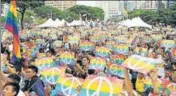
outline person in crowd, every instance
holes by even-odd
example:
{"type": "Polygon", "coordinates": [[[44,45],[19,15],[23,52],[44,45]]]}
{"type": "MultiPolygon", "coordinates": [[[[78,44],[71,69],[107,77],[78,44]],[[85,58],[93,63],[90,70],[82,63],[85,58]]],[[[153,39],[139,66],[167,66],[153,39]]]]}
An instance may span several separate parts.
{"type": "Polygon", "coordinates": [[[6,85],[5,83],[5,87],[4,85],[2,96],[18,96],[19,90],[20,90],[20,86],[16,83],[7,83],[6,85]]]}
{"type": "MultiPolygon", "coordinates": [[[[32,65],[28,66],[28,67],[26,71],[25,70],[25,75],[27,79],[27,80],[24,81],[25,83],[23,88],[22,89],[23,92],[28,95],[29,93],[34,91],[36,91],[31,89],[33,88],[31,88],[34,83],[39,79],[41,79],[37,76],[38,70],[39,69],[35,66],[32,65]]],[[[44,83],[43,86],[44,88],[44,83]]]]}

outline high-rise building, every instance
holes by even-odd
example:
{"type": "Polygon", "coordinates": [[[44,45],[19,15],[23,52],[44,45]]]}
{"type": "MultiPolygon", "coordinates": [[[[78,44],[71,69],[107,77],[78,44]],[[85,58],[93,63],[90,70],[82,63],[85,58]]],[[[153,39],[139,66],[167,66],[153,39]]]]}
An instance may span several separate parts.
{"type": "Polygon", "coordinates": [[[105,16],[105,20],[110,19],[108,18],[118,17],[116,16],[121,15],[120,5],[120,1],[96,1],[96,7],[102,8],[104,12],[105,16]]]}
{"type": "Polygon", "coordinates": [[[44,1],[45,6],[51,6],[63,11],[64,10],[72,7],[76,5],[76,0],[67,0],[69,1],[61,0],[56,1],[58,0],[55,1],[53,0],[54,1],[50,0],[52,1],[47,0],[49,1],[44,1]]]}
{"type": "Polygon", "coordinates": [[[5,4],[2,4],[1,8],[2,6],[1,10],[2,8],[1,16],[6,16],[8,12],[9,8],[9,4],[7,3],[3,3],[5,4]]]}

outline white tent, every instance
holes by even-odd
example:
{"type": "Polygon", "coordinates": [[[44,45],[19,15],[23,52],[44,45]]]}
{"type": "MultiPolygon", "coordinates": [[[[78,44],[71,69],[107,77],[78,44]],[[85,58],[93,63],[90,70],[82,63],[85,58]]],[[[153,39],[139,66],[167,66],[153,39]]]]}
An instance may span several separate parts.
{"type": "Polygon", "coordinates": [[[55,23],[54,22],[50,17],[47,21],[42,24],[36,27],[44,28],[45,27],[55,27],[55,23]]]}
{"type": "Polygon", "coordinates": [[[133,20],[128,19],[120,22],[118,24],[122,25],[120,26],[125,26],[129,28],[132,27],[146,27],[152,29],[152,26],[146,23],[139,17],[135,18],[131,19],[133,20]]]}
{"type": "Polygon", "coordinates": [[[152,26],[146,23],[139,17],[135,18],[134,17],[131,21],[132,24],[129,26],[127,27],[144,27],[152,29],[152,26]]]}

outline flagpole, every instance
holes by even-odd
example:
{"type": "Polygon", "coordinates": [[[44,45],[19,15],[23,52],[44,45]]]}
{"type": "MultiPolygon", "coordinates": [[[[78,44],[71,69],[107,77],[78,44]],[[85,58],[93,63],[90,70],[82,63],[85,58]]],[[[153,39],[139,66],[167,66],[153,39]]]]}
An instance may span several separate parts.
{"type": "MultiPolygon", "coordinates": [[[[3,95],[1,94],[2,92],[2,83],[0,83],[0,95],[3,95]]],[[[1,5],[1,0],[0,1],[0,18],[1,16],[1,12],[2,14],[1,10],[2,12],[1,5]]],[[[1,43],[2,38],[1,40],[2,36],[1,31],[0,29],[0,41],[1,43]]],[[[2,73],[1,66],[1,61],[0,64],[0,70],[2,73]]],[[[0,73],[0,78],[2,81],[2,77],[0,73]]],[[[1,50],[1,46],[2,47],[0,43],[0,50],[1,50]]],[[[1,56],[0,54],[0,58],[1,60],[1,56]]],[[[0,22],[1,24],[1,19],[0,22]]]]}

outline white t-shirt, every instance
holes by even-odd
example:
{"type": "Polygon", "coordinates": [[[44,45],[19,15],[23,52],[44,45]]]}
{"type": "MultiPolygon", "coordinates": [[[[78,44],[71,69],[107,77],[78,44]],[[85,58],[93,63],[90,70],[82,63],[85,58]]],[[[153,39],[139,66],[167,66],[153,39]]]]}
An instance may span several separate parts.
{"type": "Polygon", "coordinates": [[[21,89],[17,95],[18,96],[25,96],[24,92],[23,92],[21,89]]]}

